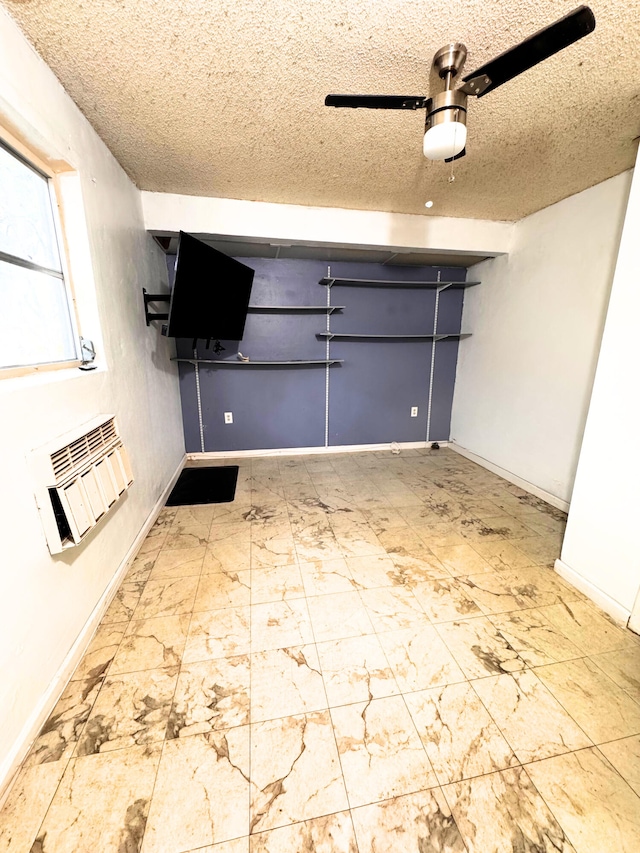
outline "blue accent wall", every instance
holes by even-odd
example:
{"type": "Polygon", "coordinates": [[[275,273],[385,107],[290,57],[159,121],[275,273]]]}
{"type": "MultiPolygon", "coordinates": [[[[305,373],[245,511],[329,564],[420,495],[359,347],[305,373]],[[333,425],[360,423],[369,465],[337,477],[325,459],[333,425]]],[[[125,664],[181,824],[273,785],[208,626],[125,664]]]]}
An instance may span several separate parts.
{"type": "MultiPolygon", "coordinates": [[[[426,436],[432,352],[432,341],[372,340],[335,340],[330,341],[330,358],[344,359],[344,364],[329,367],[328,415],[329,446],[448,439],[458,348],[457,339],[436,342],[435,349],[430,436],[426,436]],[[418,418],[410,418],[411,406],[419,406],[418,418]]],[[[320,446],[325,445],[326,371],[325,366],[247,366],[229,367],[201,364],[198,368],[204,451],[221,451],[320,446]],[[224,412],[233,412],[233,425],[224,424],[224,412]]],[[[382,335],[427,334],[433,332],[436,290],[414,288],[348,287],[334,285],[330,291],[331,304],[346,306],[330,315],[330,326],[333,333],[382,335]]],[[[197,357],[237,362],[238,349],[253,361],[272,360],[325,359],[326,342],[316,334],[326,330],[327,314],[319,313],[249,313],[242,342],[223,341],[226,350],[217,357],[199,340],[197,357]]],[[[256,271],[250,305],[327,305],[327,287],[318,283],[327,273],[327,263],[318,261],[238,258],[256,271]]],[[[426,267],[389,267],[374,263],[331,263],[332,277],[407,281],[447,281],[465,281],[466,269],[426,267]]],[[[188,453],[202,450],[195,366],[181,362],[179,369],[186,447],[188,453]]],[[[459,332],[465,290],[442,290],[438,307],[437,332],[459,332]]],[[[193,358],[192,341],[177,340],[177,356],[193,358]]],[[[170,277],[173,273],[173,258],[168,258],[170,277]]]]}

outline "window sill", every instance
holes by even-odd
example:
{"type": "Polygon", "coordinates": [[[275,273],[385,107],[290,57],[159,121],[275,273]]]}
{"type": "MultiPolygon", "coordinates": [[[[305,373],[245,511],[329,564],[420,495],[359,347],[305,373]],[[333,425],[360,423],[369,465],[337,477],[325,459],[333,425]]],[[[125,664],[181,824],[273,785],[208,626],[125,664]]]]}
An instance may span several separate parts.
{"type": "Polygon", "coordinates": [[[107,371],[106,365],[100,364],[92,371],[82,371],[74,362],[74,366],[66,366],[61,369],[32,371],[19,375],[7,376],[0,379],[0,396],[4,393],[11,393],[15,391],[41,387],[56,383],[66,382],[81,378],[85,378],[92,375],[101,374],[107,371]]]}

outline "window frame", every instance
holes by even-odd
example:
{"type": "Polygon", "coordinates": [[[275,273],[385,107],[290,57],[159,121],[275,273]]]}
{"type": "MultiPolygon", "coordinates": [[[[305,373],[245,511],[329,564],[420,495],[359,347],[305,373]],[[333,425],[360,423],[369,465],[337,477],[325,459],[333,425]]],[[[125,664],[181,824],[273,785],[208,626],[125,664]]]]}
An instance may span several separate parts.
{"type": "MultiPolygon", "coordinates": [[[[59,175],[76,171],[67,163],[60,160],[51,160],[41,155],[8,130],[4,125],[0,124],[0,142],[11,153],[47,180],[63,280],[77,356],[79,352],[79,341],[81,334],[81,326],[73,280],[68,261],[69,247],[65,227],[65,221],[59,175]]],[[[40,364],[5,367],[0,366],[0,379],[19,377],[66,369],[79,368],[83,362],[77,357],[71,360],[44,362],[40,364]]]]}

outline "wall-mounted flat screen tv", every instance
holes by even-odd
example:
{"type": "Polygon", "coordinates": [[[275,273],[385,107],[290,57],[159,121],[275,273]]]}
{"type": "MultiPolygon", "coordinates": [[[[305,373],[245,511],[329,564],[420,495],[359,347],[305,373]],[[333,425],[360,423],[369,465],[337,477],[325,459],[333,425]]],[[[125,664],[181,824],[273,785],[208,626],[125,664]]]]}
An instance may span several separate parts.
{"type": "Polygon", "coordinates": [[[240,341],[243,335],[254,275],[254,270],[186,233],[180,231],[175,270],[175,278],[170,302],[167,333],[169,337],[199,339],[240,341]]]}

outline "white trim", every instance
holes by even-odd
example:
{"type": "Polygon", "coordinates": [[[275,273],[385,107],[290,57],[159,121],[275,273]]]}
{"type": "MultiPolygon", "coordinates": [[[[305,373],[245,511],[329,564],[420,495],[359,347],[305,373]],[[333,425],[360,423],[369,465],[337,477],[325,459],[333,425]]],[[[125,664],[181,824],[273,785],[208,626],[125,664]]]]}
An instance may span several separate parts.
{"type": "Polygon", "coordinates": [[[145,229],[157,234],[177,234],[181,229],[195,235],[213,234],[271,243],[292,244],[332,245],[384,249],[394,252],[404,249],[429,249],[445,254],[494,256],[511,251],[515,226],[513,222],[439,216],[286,204],[146,191],[141,191],[145,229]]]}
{"type": "Polygon", "coordinates": [[[502,478],[510,482],[559,509],[568,512],[570,504],[554,495],[511,472],[489,461],[452,441],[448,446],[454,451],[496,474],[502,478]]]}
{"type": "Polygon", "coordinates": [[[585,595],[601,609],[622,625],[626,626],[629,620],[630,615],[630,611],[625,608],[605,593],[590,582],[560,559],[556,559],[554,566],[555,571],[565,580],[585,595]]]}
{"type": "Polygon", "coordinates": [[[640,635],[640,590],[639,590],[634,602],[627,627],[635,633],[640,635]]]}
{"type": "MultiPolygon", "coordinates": [[[[307,447],[301,448],[264,449],[194,453],[187,454],[187,460],[238,458],[276,456],[346,453],[369,451],[383,451],[391,449],[391,443],[382,443],[380,444],[307,447]]],[[[397,443],[400,449],[423,449],[429,446],[425,441],[407,442],[397,443]]],[[[442,440],[439,444],[441,448],[448,447],[450,443],[442,440]]]]}
{"type": "Polygon", "coordinates": [[[154,524],[183,468],[187,457],[184,456],[166,488],[153,508],[101,597],[94,608],[78,636],[46,690],[30,715],[5,759],[0,766],[0,808],[6,798],[22,764],[32,744],[57,703],[98,628],[128,569],[149,531],[154,524]]]}

